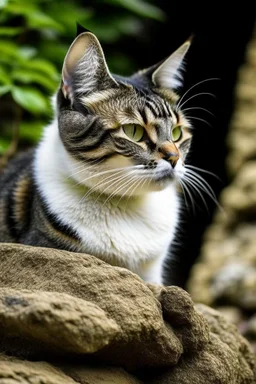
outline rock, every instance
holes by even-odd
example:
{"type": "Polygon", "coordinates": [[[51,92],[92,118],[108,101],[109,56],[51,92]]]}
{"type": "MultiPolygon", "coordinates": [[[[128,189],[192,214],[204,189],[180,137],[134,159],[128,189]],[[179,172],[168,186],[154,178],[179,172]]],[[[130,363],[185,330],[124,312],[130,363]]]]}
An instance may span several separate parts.
{"type": "Polygon", "coordinates": [[[95,352],[107,345],[119,332],[119,328],[115,322],[107,317],[104,311],[93,303],[82,300],[63,293],[20,290],[19,291],[8,288],[0,288],[0,334],[4,339],[4,344],[9,344],[14,337],[34,340],[34,349],[39,345],[46,350],[54,351],[60,354],[64,352],[71,352],[79,354],[95,352]]]}
{"type": "Polygon", "coordinates": [[[160,383],[185,384],[194,381],[195,383],[252,384],[256,382],[255,358],[246,341],[233,325],[224,320],[220,314],[204,306],[195,306],[189,294],[180,288],[147,285],[139,277],[125,269],[111,266],[90,255],[10,244],[2,244],[0,248],[0,354],[0,365],[0,384],[20,383],[25,384],[53,384],[64,383],[97,384],[103,382],[117,384],[155,384],[160,383]],[[45,360],[49,364],[29,361],[18,361],[17,356],[21,359],[45,360]],[[13,357],[4,358],[3,352],[13,357]]]}
{"type": "Polygon", "coordinates": [[[174,286],[170,286],[162,289],[158,297],[163,309],[163,315],[166,320],[171,323],[176,334],[182,342],[184,350],[184,352],[195,350],[196,351],[201,349],[209,340],[208,327],[205,326],[205,320],[199,313],[194,310],[194,303],[189,295],[184,295],[184,291],[178,287],[174,286]]]}
{"type": "Polygon", "coordinates": [[[205,306],[201,305],[197,305],[197,309],[201,312],[208,321],[210,332],[210,342],[204,346],[200,353],[196,353],[192,355],[184,356],[175,367],[153,377],[147,377],[145,382],[149,384],[187,384],[191,383],[200,384],[247,384],[256,382],[256,371],[255,358],[251,352],[249,344],[238,332],[235,326],[227,322],[225,318],[216,311],[205,306]]]}
{"type": "Polygon", "coordinates": [[[243,317],[241,310],[237,307],[233,306],[220,306],[216,308],[224,317],[227,321],[234,324],[238,327],[243,321],[244,320],[243,317]]]}
{"type": "MultiPolygon", "coordinates": [[[[104,312],[107,318],[112,320],[120,328],[115,337],[107,346],[97,353],[98,358],[104,361],[131,367],[140,366],[162,366],[176,363],[183,352],[180,332],[176,335],[170,324],[167,326],[162,317],[162,310],[159,302],[151,291],[138,276],[125,269],[111,266],[92,256],[50,249],[8,244],[3,244],[0,248],[0,261],[1,265],[0,286],[20,290],[35,290],[64,293],[86,301],[92,302],[104,312]]],[[[13,343],[6,343],[6,347],[18,354],[17,348],[21,348],[20,355],[24,356],[25,352],[34,354],[35,346],[30,348],[26,344],[26,351],[22,350],[22,342],[13,343]]],[[[206,333],[206,326],[201,321],[201,328],[200,337],[206,333]]],[[[107,345],[107,340],[102,341],[107,345]]],[[[58,344],[58,338],[54,341],[58,344]]],[[[51,353],[55,352],[51,349],[51,353]]]]}
{"type": "Polygon", "coordinates": [[[62,367],[66,374],[70,376],[77,382],[83,384],[142,384],[142,382],[137,378],[128,373],[122,368],[110,367],[84,367],[76,365],[67,365],[62,367]]]}
{"type": "MultiPolygon", "coordinates": [[[[0,384],[66,384],[75,384],[76,382],[70,377],[66,375],[59,369],[45,362],[35,362],[25,361],[14,359],[10,360],[7,356],[0,356],[0,384]]],[[[87,384],[94,384],[93,382],[87,384]]]]}
{"type": "Polygon", "coordinates": [[[15,359],[2,355],[0,355],[0,384],[71,384],[76,384],[74,383],[86,384],[142,384],[139,380],[126,372],[122,368],[106,367],[83,367],[76,364],[68,364],[62,369],[45,362],[33,362],[15,359]]]}

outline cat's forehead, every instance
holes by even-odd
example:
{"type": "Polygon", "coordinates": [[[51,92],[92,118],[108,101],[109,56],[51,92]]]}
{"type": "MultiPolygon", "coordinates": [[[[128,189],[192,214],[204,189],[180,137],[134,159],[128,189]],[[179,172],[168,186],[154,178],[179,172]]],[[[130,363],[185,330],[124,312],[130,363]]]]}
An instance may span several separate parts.
{"type": "Polygon", "coordinates": [[[168,90],[138,86],[137,80],[118,77],[119,83],[119,87],[105,90],[93,93],[87,96],[82,96],[80,100],[84,107],[88,108],[97,115],[107,122],[105,124],[111,125],[113,129],[121,124],[135,123],[143,125],[151,124],[159,120],[164,119],[172,120],[177,123],[180,114],[176,111],[176,106],[178,98],[176,94],[168,90]]]}

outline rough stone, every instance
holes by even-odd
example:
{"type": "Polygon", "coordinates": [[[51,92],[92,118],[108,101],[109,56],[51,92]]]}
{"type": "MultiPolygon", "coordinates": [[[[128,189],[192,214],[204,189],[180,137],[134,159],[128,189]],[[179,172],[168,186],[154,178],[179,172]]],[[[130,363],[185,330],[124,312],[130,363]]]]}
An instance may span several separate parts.
{"type": "Polygon", "coordinates": [[[40,347],[50,350],[54,350],[61,355],[64,352],[71,352],[79,354],[95,352],[107,345],[119,332],[119,328],[115,322],[107,317],[104,311],[95,304],[63,293],[20,290],[16,290],[8,288],[0,288],[0,334],[4,339],[4,343],[8,344],[15,338],[33,339],[35,346],[39,343],[40,347]]]}
{"type": "Polygon", "coordinates": [[[238,332],[235,326],[231,324],[220,314],[216,311],[203,305],[197,305],[197,309],[201,312],[208,321],[210,332],[210,342],[204,346],[200,353],[196,353],[192,355],[184,356],[176,366],[152,378],[148,377],[146,382],[149,384],[188,384],[192,383],[199,384],[239,384],[255,383],[256,378],[255,363],[255,359],[250,350],[249,344],[238,332]]]}
{"type": "Polygon", "coordinates": [[[207,231],[198,261],[193,268],[187,288],[195,302],[201,302],[219,309],[229,306],[236,307],[238,311],[233,311],[234,321],[242,333],[250,340],[252,346],[256,352],[254,333],[254,321],[256,313],[256,174],[256,62],[256,28],[246,51],[245,61],[240,70],[235,96],[236,102],[227,141],[229,152],[227,158],[227,170],[230,177],[229,184],[223,191],[220,197],[220,203],[224,212],[216,212],[213,222],[207,231]]]}
{"type": "Polygon", "coordinates": [[[94,384],[102,383],[113,384],[178,384],[193,383],[252,384],[256,383],[255,358],[247,342],[237,331],[234,325],[227,322],[219,313],[204,306],[195,306],[189,294],[178,287],[167,287],[147,285],[138,276],[124,269],[110,266],[92,256],[42,248],[37,248],[13,244],[1,244],[0,249],[0,325],[0,354],[0,384],[52,384],[67,383],[94,384]],[[43,360],[47,363],[23,360],[43,360]]]}
{"type": "MultiPolygon", "coordinates": [[[[162,312],[160,304],[151,291],[138,276],[127,270],[109,265],[92,256],[50,249],[8,244],[2,244],[0,248],[0,261],[1,265],[0,286],[20,290],[37,290],[64,293],[94,303],[105,312],[107,317],[115,322],[119,328],[115,338],[107,346],[97,353],[97,357],[105,361],[119,363],[130,367],[143,365],[160,366],[178,363],[177,362],[183,352],[182,343],[170,325],[166,326],[162,316],[162,312]],[[129,353],[130,358],[126,359],[129,353]]],[[[26,344],[26,351],[33,354],[35,347],[29,349],[26,344]]],[[[16,348],[15,343],[7,344],[6,348],[16,348]]],[[[20,354],[23,356],[22,343],[18,343],[21,349],[20,354]]],[[[203,323],[201,332],[204,332],[203,323]]]]}
{"type": "Polygon", "coordinates": [[[11,360],[4,356],[0,356],[0,384],[66,384],[75,384],[76,382],[70,377],[66,375],[59,369],[45,362],[36,362],[24,361],[15,359],[11,360]]]}

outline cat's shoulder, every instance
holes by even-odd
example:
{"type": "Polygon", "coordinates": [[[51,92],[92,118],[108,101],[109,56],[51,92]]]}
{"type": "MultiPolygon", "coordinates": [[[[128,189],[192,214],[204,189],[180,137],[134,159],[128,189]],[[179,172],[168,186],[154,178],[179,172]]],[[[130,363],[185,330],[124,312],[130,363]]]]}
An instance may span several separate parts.
{"type": "Polygon", "coordinates": [[[35,150],[33,149],[29,149],[29,150],[21,152],[8,162],[6,166],[0,170],[0,187],[5,184],[12,180],[21,173],[25,172],[26,171],[30,172],[32,168],[32,164],[34,157],[35,150]]]}

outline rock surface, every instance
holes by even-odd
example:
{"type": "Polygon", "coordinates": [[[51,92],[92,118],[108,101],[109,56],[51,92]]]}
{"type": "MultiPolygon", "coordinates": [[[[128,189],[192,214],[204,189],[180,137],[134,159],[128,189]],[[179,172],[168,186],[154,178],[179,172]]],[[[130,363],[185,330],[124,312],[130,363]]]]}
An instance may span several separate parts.
{"type": "Polygon", "coordinates": [[[236,108],[229,131],[228,141],[229,153],[227,161],[227,169],[230,175],[230,184],[223,191],[220,200],[224,213],[217,211],[213,223],[206,234],[199,262],[194,266],[188,288],[194,300],[217,308],[224,313],[231,319],[231,311],[227,313],[225,308],[232,307],[233,321],[239,329],[251,342],[255,351],[256,331],[255,323],[256,309],[256,170],[256,50],[256,30],[248,47],[244,64],[241,69],[236,92],[236,108]]]}
{"type": "Polygon", "coordinates": [[[109,265],[92,256],[44,248],[37,248],[13,244],[0,244],[0,354],[0,384],[52,384],[65,383],[96,384],[100,383],[113,384],[155,384],[160,383],[185,384],[192,381],[196,384],[214,383],[249,384],[256,382],[256,363],[248,343],[237,331],[235,327],[223,319],[219,313],[203,306],[195,307],[189,295],[178,287],[164,287],[147,285],[136,275],[127,270],[109,265]]]}

